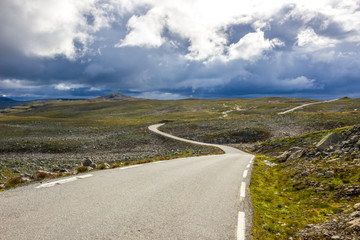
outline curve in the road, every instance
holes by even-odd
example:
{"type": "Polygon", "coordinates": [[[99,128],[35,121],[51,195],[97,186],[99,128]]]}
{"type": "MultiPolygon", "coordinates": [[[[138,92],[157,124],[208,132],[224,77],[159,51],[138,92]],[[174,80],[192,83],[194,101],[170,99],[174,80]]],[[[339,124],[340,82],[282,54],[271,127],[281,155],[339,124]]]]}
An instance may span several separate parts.
{"type": "MultiPolygon", "coordinates": [[[[234,154],[239,154],[250,155],[239,150],[232,147],[225,146],[216,144],[212,144],[195,141],[182,138],[174,136],[170,134],[160,131],[158,128],[164,125],[164,123],[160,123],[162,124],[157,124],[149,126],[148,129],[153,132],[160,135],[180,141],[200,145],[208,146],[217,147],[221,149],[225,152],[225,155],[234,154]]],[[[243,209],[246,207],[242,204],[242,209],[239,210],[238,217],[237,228],[236,232],[237,240],[244,240],[250,233],[250,229],[246,229],[246,224],[247,220],[252,219],[248,216],[246,216],[246,212],[249,212],[249,209],[243,209]]],[[[247,185],[245,181],[242,181],[240,189],[240,201],[245,201],[246,197],[246,187],[247,185]]],[[[251,155],[252,156],[250,161],[243,173],[243,179],[246,179],[251,166],[255,157],[255,156],[251,155]]]]}
{"type": "Polygon", "coordinates": [[[221,149],[226,153],[224,154],[239,153],[243,153],[243,152],[239,150],[232,147],[225,146],[221,145],[205,143],[191,140],[186,139],[174,136],[170,134],[160,131],[158,128],[164,125],[164,123],[160,123],[162,124],[157,124],[149,126],[149,130],[160,135],[170,138],[180,141],[181,141],[194,144],[208,146],[217,147],[221,149]]]}

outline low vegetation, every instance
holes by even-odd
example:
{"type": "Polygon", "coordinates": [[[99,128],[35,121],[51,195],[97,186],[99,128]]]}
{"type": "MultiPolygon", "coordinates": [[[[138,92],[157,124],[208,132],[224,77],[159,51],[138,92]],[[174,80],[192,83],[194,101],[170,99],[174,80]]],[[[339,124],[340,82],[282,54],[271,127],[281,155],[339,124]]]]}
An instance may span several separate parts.
{"type": "MultiPolygon", "coordinates": [[[[360,123],[360,99],[344,98],[336,101],[307,106],[290,113],[282,115],[278,113],[306,103],[316,102],[315,100],[286,98],[230,99],[191,99],[171,101],[147,100],[129,98],[117,95],[90,100],[66,101],[57,100],[29,102],[25,104],[1,110],[0,117],[0,189],[15,187],[36,179],[40,180],[64,176],[78,172],[107,169],[181,157],[221,153],[220,149],[183,143],[153,134],[146,128],[150,125],[161,122],[167,123],[160,129],[178,136],[210,143],[229,144],[258,154],[254,166],[251,188],[255,211],[254,222],[254,239],[336,239],[341,228],[348,229],[354,209],[354,205],[360,201],[358,192],[360,176],[357,170],[360,165],[358,152],[354,152],[357,143],[347,135],[354,125],[360,123]],[[346,139],[339,145],[320,152],[314,144],[333,131],[346,139]],[[92,167],[82,165],[85,159],[91,159],[92,167]],[[264,160],[278,164],[269,166],[264,160]],[[336,221],[340,227],[330,224],[336,221]]],[[[352,230],[344,233],[342,239],[357,239],[352,230]]]]}
{"type": "Polygon", "coordinates": [[[360,126],[352,126],[332,130],[313,133],[264,143],[260,146],[255,147],[255,151],[268,154],[265,156],[258,155],[255,161],[252,177],[251,191],[255,211],[254,220],[254,239],[287,239],[291,238],[298,239],[356,239],[360,237],[359,233],[360,225],[353,225],[353,221],[357,219],[352,216],[356,213],[355,204],[360,203],[360,173],[358,169],[360,165],[360,126]],[[317,145],[323,137],[336,133],[337,139],[324,147],[317,145]],[[264,160],[275,164],[267,164],[264,160]]]}

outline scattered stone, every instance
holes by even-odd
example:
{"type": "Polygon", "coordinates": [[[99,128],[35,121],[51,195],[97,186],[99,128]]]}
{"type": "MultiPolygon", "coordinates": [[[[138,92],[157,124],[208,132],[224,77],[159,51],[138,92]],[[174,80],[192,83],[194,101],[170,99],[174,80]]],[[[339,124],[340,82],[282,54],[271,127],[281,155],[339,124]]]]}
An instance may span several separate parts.
{"type": "Polygon", "coordinates": [[[324,176],[324,174],[320,173],[318,173],[317,176],[317,178],[320,178],[324,176]]]}
{"type": "Polygon", "coordinates": [[[285,162],[289,157],[291,153],[288,151],[283,152],[282,154],[277,157],[276,157],[279,161],[280,162],[285,162]]]}
{"type": "Polygon", "coordinates": [[[83,161],[82,164],[83,166],[87,166],[88,167],[94,164],[94,162],[89,158],[85,158],[87,159],[83,161]]]}
{"type": "Polygon", "coordinates": [[[304,172],[300,175],[303,176],[309,176],[311,174],[308,172],[304,172]]]}
{"type": "Polygon", "coordinates": [[[356,148],[359,149],[360,149],[360,139],[355,145],[356,148]]]}
{"type": "Polygon", "coordinates": [[[334,175],[334,171],[327,171],[326,173],[325,171],[325,176],[329,176],[330,177],[334,175]]]}
{"type": "Polygon", "coordinates": [[[336,235],[334,236],[332,236],[331,239],[340,239],[340,236],[336,235]]]}
{"type": "Polygon", "coordinates": [[[298,159],[302,157],[305,153],[305,150],[301,149],[302,150],[298,150],[289,156],[289,159],[294,159],[292,160],[297,159],[298,159]]]}
{"type": "Polygon", "coordinates": [[[5,188],[5,184],[0,184],[0,189],[4,189],[5,188]]]}
{"type": "Polygon", "coordinates": [[[316,188],[315,191],[316,192],[321,192],[325,191],[325,189],[318,187],[320,188],[316,188]]]}
{"type": "Polygon", "coordinates": [[[358,219],[355,219],[349,222],[348,223],[350,229],[354,229],[354,228],[358,230],[360,230],[360,218],[356,218],[358,219]]]}
{"type": "Polygon", "coordinates": [[[354,205],[353,208],[356,210],[360,210],[360,203],[358,203],[354,205]]]}
{"type": "Polygon", "coordinates": [[[357,211],[353,212],[351,215],[350,213],[350,217],[355,218],[359,218],[360,216],[360,211],[357,211]]]}

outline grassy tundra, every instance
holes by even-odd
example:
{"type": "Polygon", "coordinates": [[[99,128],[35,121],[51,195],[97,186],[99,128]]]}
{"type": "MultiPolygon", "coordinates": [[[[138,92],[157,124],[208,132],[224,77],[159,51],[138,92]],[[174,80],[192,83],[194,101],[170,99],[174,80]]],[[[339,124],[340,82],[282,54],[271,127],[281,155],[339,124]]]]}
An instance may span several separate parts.
{"type": "Polygon", "coordinates": [[[130,98],[119,95],[111,95],[91,100],[63,101],[58,100],[38,101],[2,110],[0,114],[0,185],[7,183],[8,188],[23,183],[22,178],[44,179],[87,170],[80,165],[87,157],[97,164],[98,169],[179,157],[221,153],[218,149],[193,145],[163,138],[148,131],[147,126],[160,122],[168,122],[161,129],[178,136],[210,143],[228,144],[242,149],[257,151],[259,155],[254,166],[252,187],[251,191],[255,209],[254,224],[254,239],[286,239],[297,234],[298,229],[304,228],[308,222],[313,224],[320,223],[343,211],[343,205],[350,205],[360,200],[357,196],[341,198],[329,191],[340,185],[359,185],[357,176],[351,165],[356,163],[356,158],[348,162],[344,156],[337,164],[347,162],[349,173],[355,175],[348,179],[342,179],[337,173],[328,178],[317,178],[314,172],[307,176],[308,182],[302,183],[297,176],[299,169],[314,167],[318,169],[336,167],[326,164],[327,157],[317,157],[307,163],[300,158],[285,162],[279,162],[275,157],[283,152],[298,146],[310,148],[322,137],[335,129],[348,127],[360,123],[360,99],[343,98],[337,101],[311,105],[284,115],[278,113],[303,104],[317,101],[306,99],[279,98],[237,99],[194,99],[162,101],[130,98]],[[324,181],[325,190],[316,192],[314,188],[305,184],[316,181],[324,181]],[[265,164],[265,159],[279,164],[272,167],[265,164]],[[313,199],[317,199],[318,205],[314,205],[313,199]]]}

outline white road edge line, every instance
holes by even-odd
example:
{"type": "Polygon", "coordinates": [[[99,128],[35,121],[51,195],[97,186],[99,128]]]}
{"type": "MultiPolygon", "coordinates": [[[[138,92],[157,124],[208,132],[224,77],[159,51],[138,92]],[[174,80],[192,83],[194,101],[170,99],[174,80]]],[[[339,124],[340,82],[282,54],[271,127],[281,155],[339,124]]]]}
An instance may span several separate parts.
{"type": "Polygon", "coordinates": [[[246,196],[246,183],[244,182],[241,183],[240,192],[240,200],[242,201],[246,196]]]}
{"type": "Polygon", "coordinates": [[[168,161],[166,160],[161,160],[163,161],[159,161],[151,162],[154,164],[163,163],[168,161]]]}
{"type": "Polygon", "coordinates": [[[248,170],[244,170],[243,177],[244,178],[246,178],[248,173],[248,170]]]}
{"type": "Polygon", "coordinates": [[[250,164],[248,164],[246,168],[248,168],[246,169],[250,168],[250,164]]]}
{"type": "Polygon", "coordinates": [[[238,213],[238,217],[237,234],[237,240],[245,240],[245,212],[240,212],[238,213]]]}
{"type": "Polygon", "coordinates": [[[142,166],[143,165],[137,164],[139,165],[133,165],[119,168],[121,169],[119,170],[131,169],[129,168],[134,168],[142,166]]]}
{"type": "Polygon", "coordinates": [[[82,179],[94,176],[92,174],[88,174],[86,175],[78,176],[65,179],[57,181],[46,183],[40,185],[34,188],[39,188],[52,187],[56,185],[58,185],[70,182],[75,181],[79,179],[82,179]]]}

